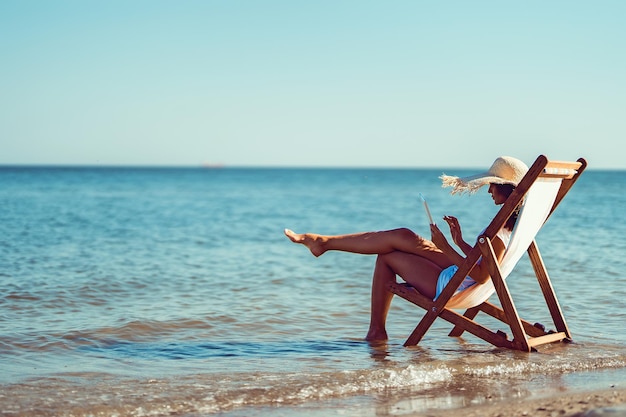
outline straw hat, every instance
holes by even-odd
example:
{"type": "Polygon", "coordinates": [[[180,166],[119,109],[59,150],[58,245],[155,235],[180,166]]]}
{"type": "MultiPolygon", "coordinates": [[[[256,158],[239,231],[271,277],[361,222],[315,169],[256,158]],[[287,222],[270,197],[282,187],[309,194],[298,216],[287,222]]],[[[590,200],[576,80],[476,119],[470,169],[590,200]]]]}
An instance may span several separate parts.
{"type": "Polygon", "coordinates": [[[491,183],[500,184],[511,184],[517,186],[528,170],[527,164],[515,158],[507,156],[501,156],[496,159],[488,171],[478,174],[462,178],[454,176],[442,175],[442,187],[453,187],[451,194],[473,193],[483,186],[491,183]]]}

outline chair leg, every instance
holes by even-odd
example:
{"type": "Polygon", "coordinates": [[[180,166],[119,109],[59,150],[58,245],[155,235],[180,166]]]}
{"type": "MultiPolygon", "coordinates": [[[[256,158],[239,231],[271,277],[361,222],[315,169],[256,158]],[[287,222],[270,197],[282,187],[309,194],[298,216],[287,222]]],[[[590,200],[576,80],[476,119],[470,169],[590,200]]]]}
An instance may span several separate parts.
{"type": "Polygon", "coordinates": [[[528,249],[528,253],[538,281],[555,325],[558,332],[564,332],[569,340],[571,336],[561,309],[557,299],[546,269],[538,249],[534,241],[533,241],[528,249]]]}
{"type": "MultiPolygon", "coordinates": [[[[471,320],[473,320],[480,311],[480,306],[478,306],[471,308],[467,309],[463,315],[465,317],[471,320]]],[[[453,337],[460,337],[465,331],[465,329],[458,325],[455,325],[455,326],[449,334],[448,336],[453,337]]]]}
{"type": "Polygon", "coordinates": [[[499,266],[498,266],[494,251],[488,239],[481,243],[481,250],[483,253],[483,257],[490,257],[490,263],[489,261],[491,279],[505,314],[506,322],[509,326],[513,334],[513,343],[516,349],[529,352],[532,350],[529,344],[518,313],[515,307],[506,282],[502,278],[499,266]]]}
{"type": "Polygon", "coordinates": [[[513,334],[513,342],[516,347],[516,349],[530,352],[531,348],[528,342],[527,337],[516,309],[510,296],[509,290],[504,281],[501,281],[502,287],[498,291],[498,284],[496,287],[506,318],[506,324],[508,324],[513,334]]]}
{"type": "Polygon", "coordinates": [[[425,315],[411,334],[404,344],[404,346],[413,346],[418,344],[437,317],[438,315],[433,307],[433,301],[419,293],[416,289],[407,284],[393,282],[388,285],[388,290],[414,304],[426,310],[426,314],[425,315]]]}
{"type": "Polygon", "coordinates": [[[418,344],[438,316],[437,312],[432,310],[427,310],[427,312],[417,326],[410,335],[405,342],[403,346],[414,346],[418,344]]]}

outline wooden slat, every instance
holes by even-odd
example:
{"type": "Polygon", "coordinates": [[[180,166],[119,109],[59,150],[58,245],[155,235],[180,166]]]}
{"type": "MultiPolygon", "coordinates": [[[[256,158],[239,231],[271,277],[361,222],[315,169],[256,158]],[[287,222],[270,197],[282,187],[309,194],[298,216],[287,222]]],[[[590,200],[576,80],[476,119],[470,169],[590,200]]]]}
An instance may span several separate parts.
{"type": "Polygon", "coordinates": [[[570,179],[577,175],[579,169],[583,164],[579,161],[575,162],[557,161],[549,161],[545,167],[542,173],[540,173],[540,177],[549,178],[555,178],[570,179]]]}
{"type": "Polygon", "coordinates": [[[531,347],[535,347],[541,345],[551,343],[562,341],[569,338],[567,336],[564,332],[555,332],[557,333],[552,333],[542,336],[531,338],[527,341],[531,347]]]}
{"type": "Polygon", "coordinates": [[[427,309],[433,304],[432,300],[418,292],[415,288],[406,283],[399,283],[395,282],[388,285],[388,289],[397,295],[425,309],[427,309]]]}
{"type": "MultiPolygon", "coordinates": [[[[478,306],[467,309],[463,315],[465,317],[471,320],[473,320],[480,311],[481,311],[480,306],[478,306]]],[[[448,335],[448,336],[453,337],[459,337],[464,333],[465,329],[464,329],[460,326],[456,325],[452,330],[448,335]]]]}
{"type": "MultiPolygon", "coordinates": [[[[485,302],[476,308],[497,319],[506,324],[508,324],[506,321],[506,317],[504,311],[500,308],[488,302],[485,302]]],[[[520,319],[525,332],[530,336],[536,337],[541,336],[547,334],[546,332],[535,326],[529,322],[524,320],[520,319]]]]}
{"type": "Polygon", "coordinates": [[[445,309],[440,315],[442,318],[456,326],[464,327],[465,330],[487,342],[495,346],[511,349],[516,349],[514,342],[509,341],[504,335],[490,330],[474,321],[449,309],[445,309]]]}
{"type": "Polygon", "coordinates": [[[577,170],[579,169],[582,164],[580,161],[565,161],[549,160],[549,161],[546,166],[546,168],[568,169],[577,170]]]}

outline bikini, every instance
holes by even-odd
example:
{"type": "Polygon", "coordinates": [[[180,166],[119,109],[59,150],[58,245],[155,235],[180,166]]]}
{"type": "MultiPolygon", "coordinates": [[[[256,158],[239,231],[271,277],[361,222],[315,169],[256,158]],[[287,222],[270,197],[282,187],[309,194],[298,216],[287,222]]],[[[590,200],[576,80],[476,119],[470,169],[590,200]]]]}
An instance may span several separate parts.
{"type": "MultiPolygon", "coordinates": [[[[436,300],[458,270],[458,265],[452,265],[442,270],[437,280],[436,293],[434,300],[436,300]]],[[[511,231],[502,227],[496,235],[505,244],[505,250],[509,243],[511,235],[511,231]]],[[[476,284],[476,281],[469,276],[466,276],[457,290],[457,293],[466,289],[476,284]]],[[[482,257],[478,261],[479,264],[482,258],[482,257]]]]}

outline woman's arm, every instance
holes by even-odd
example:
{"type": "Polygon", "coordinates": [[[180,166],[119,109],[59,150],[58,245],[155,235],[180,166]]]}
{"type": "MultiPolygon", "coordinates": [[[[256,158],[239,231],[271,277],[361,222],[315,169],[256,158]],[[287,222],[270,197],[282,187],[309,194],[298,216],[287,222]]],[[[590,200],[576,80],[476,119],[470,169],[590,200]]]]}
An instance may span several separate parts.
{"type": "MultiPolygon", "coordinates": [[[[458,266],[462,264],[465,258],[454,249],[447,240],[439,228],[435,225],[431,225],[431,239],[439,249],[447,255],[451,262],[458,266]]],[[[490,274],[487,267],[484,263],[480,262],[475,265],[469,272],[469,276],[477,282],[482,284],[490,279],[490,274]]],[[[447,223],[453,222],[457,227],[453,232],[451,224],[451,231],[457,244],[463,251],[467,255],[472,248],[469,244],[462,240],[460,228],[455,218],[451,218],[455,220],[446,219],[447,223]]],[[[492,241],[492,245],[497,260],[500,262],[504,254],[505,250],[504,244],[500,238],[496,236],[492,241]]]]}
{"type": "Polygon", "coordinates": [[[463,238],[461,228],[457,218],[453,216],[444,216],[443,219],[448,223],[453,241],[461,250],[467,256],[473,247],[466,242],[463,238]]]}

